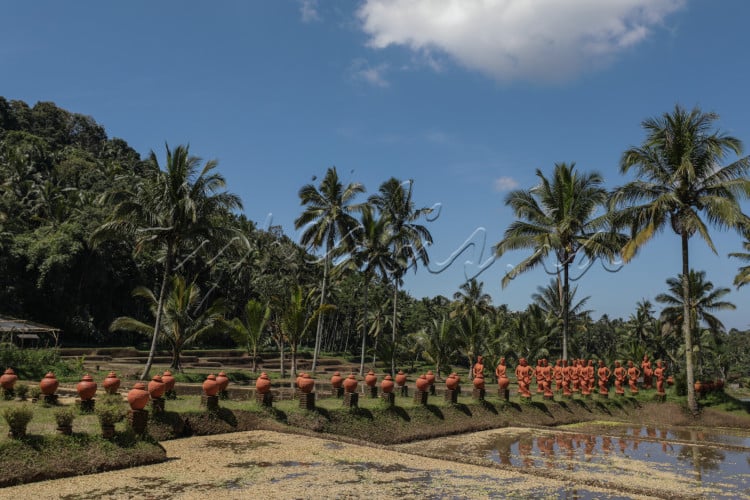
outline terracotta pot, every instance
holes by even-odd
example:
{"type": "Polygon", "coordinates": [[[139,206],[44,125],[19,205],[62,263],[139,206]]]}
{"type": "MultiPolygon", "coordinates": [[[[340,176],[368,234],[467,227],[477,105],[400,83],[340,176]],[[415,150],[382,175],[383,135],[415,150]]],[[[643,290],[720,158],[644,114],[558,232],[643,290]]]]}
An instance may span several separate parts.
{"type": "Polygon", "coordinates": [[[429,390],[430,383],[429,382],[425,375],[420,375],[416,382],[417,389],[420,391],[425,392],[429,390]]]}
{"type": "Polygon", "coordinates": [[[40,382],[40,387],[42,394],[47,395],[53,395],[56,391],[59,385],[59,382],[56,378],[53,372],[48,372],[45,376],[40,382]]]}
{"type": "Polygon", "coordinates": [[[127,400],[132,410],[143,410],[148,403],[150,397],[145,383],[141,382],[137,382],[127,394],[127,400]]]}
{"type": "Polygon", "coordinates": [[[216,376],[216,380],[220,387],[219,391],[221,392],[225,391],[229,383],[229,379],[224,371],[220,371],[218,375],[216,376]]]}
{"type": "Polygon", "coordinates": [[[152,399],[157,399],[162,397],[165,393],[166,387],[160,375],[154,375],[148,385],[148,391],[152,399]]]}
{"type": "Polygon", "coordinates": [[[305,373],[304,372],[300,372],[300,373],[295,379],[295,387],[299,388],[300,381],[302,377],[305,373]]]}
{"type": "Polygon", "coordinates": [[[434,374],[430,369],[426,374],[425,377],[430,385],[434,385],[435,379],[436,378],[434,374]]]}
{"type": "Polygon", "coordinates": [[[475,378],[474,377],[473,384],[476,389],[484,389],[485,387],[485,382],[484,378],[482,374],[478,374],[475,378]]]}
{"type": "Polygon", "coordinates": [[[206,396],[215,396],[218,394],[220,387],[216,380],[216,376],[214,374],[210,374],[203,383],[202,387],[206,396]]]}
{"type": "Polygon", "coordinates": [[[260,376],[256,381],[256,392],[259,394],[264,394],[268,393],[271,387],[271,382],[266,372],[262,372],[260,376]]]}
{"type": "Polygon", "coordinates": [[[396,384],[401,387],[405,385],[407,380],[407,375],[402,371],[400,369],[395,378],[396,384]]]}
{"type": "Polygon", "coordinates": [[[13,369],[8,368],[0,378],[0,387],[7,390],[13,390],[15,384],[18,378],[13,369]]]}
{"type": "Polygon", "coordinates": [[[298,381],[298,386],[301,392],[306,393],[311,393],[314,387],[314,379],[311,378],[309,374],[303,373],[298,381]]]}
{"type": "Polygon", "coordinates": [[[174,390],[175,385],[176,381],[170,370],[166,370],[162,376],[162,381],[165,385],[165,392],[169,392],[174,390]]]}
{"type": "Polygon", "coordinates": [[[701,382],[700,381],[696,381],[694,384],[695,393],[696,392],[701,392],[701,391],[703,388],[703,386],[701,382]]]}
{"type": "Polygon", "coordinates": [[[374,387],[377,382],[377,377],[374,372],[371,370],[366,374],[365,378],[365,382],[368,387],[374,387]]]}
{"type": "Polygon", "coordinates": [[[454,374],[450,374],[446,380],[446,388],[452,391],[455,390],[458,386],[458,381],[455,377],[454,374]]]}
{"type": "Polygon", "coordinates": [[[504,390],[508,388],[510,380],[507,376],[504,376],[499,378],[498,383],[500,389],[504,390]]]}
{"type": "Polygon", "coordinates": [[[95,396],[97,388],[97,384],[89,374],[85,374],[77,385],[76,389],[80,399],[83,401],[91,400],[95,396]]]}
{"type": "Polygon", "coordinates": [[[341,377],[340,372],[336,371],[331,378],[330,381],[333,388],[340,388],[342,385],[344,379],[341,377]]]}
{"type": "Polygon", "coordinates": [[[452,377],[456,379],[457,383],[460,384],[461,380],[460,376],[456,373],[454,371],[451,375],[452,377]]]}
{"type": "Polygon", "coordinates": [[[355,392],[357,389],[358,383],[356,379],[356,376],[352,373],[343,381],[343,385],[346,392],[351,393],[355,392]]]}
{"type": "Polygon", "coordinates": [[[381,383],[381,390],[382,392],[387,394],[392,392],[394,388],[394,383],[392,378],[390,375],[386,375],[384,379],[381,383]]]}
{"type": "Polygon", "coordinates": [[[111,371],[103,381],[103,388],[107,394],[116,394],[121,384],[121,382],[114,371],[111,371]]]}

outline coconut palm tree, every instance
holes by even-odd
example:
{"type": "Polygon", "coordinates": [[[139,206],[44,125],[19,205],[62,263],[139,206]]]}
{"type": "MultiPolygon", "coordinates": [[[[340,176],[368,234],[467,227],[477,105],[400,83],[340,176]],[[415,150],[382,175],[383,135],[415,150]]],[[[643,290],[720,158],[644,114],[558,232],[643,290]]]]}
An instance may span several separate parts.
{"type": "Polygon", "coordinates": [[[543,264],[551,255],[556,265],[554,273],[561,280],[560,301],[562,305],[562,344],[563,358],[567,359],[568,353],[570,281],[581,277],[570,276],[570,267],[578,257],[584,256],[592,261],[598,257],[613,260],[624,243],[624,236],[609,230],[609,214],[605,212],[608,193],[603,186],[603,178],[597,173],[578,173],[574,164],[556,163],[551,181],[539,169],[535,172],[541,183],[529,190],[517,190],[508,194],[505,204],[511,206],[517,220],[506,229],[503,240],[496,244],[495,253],[499,257],[512,250],[531,249],[532,253],[509,271],[502,280],[502,286],[506,287],[514,277],[543,264]]]}
{"type": "Polygon", "coordinates": [[[393,354],[391,358],[391,373],[395,374],[395,359],[397,336],[397,312],[399,287],[407,270],[412,267],[416,270],[418,261],[425,265],[429,263],[429,257],[425,246],[432,243],[432,237],[430,232],[424,225],[416,223],[418,220],[429,215],[433,210],[427,207],[416,208],[412,197],[413,191],[413,181],[402,182],[393,177],[382,183],[377,194],[371,196],[368,200],[387,220],[390,237],[391,252],[394,265],[391,271],[391,278],[394,284],[392,333],[393,354]],[[408,187],[403,186],[408,183],[408,187]]]}
{"type": "Polygon", "coordinates": [[[453,316],[460,316],[471,310],[477,310],[482,314],[490,314],[494,313],[491,296],[483,291],[484,282],[479,282],[476,278],[472,278],[460,286],[458,291],[454,293],[453,297],[454,301],[454,307],[453,316]]]}
{"type": "Polygon", "coordinates": [[[260,302],[252,299],[247,301],[243,309],[243,313],[242,317],[237,317],[225,323],[232,338],[239,344],[246,346],[248,354],[252,356],[252,371],[256,372],[257,351],[262,336],[266,329],[271,313],[271,307],[267,304],[263,304],[260,302]]]}
{"type": "Polygon", "coordinates": [[[742,155],[742,142],[738,139],[714,130],[714,123],[719,117],[714,113],[704,113],[698,108],[688,111],[677,104],[673,112],[645,120],[642,125],[647,135],[642,146],[629,149],[623,153],[620,170],[624,175],[634,168],[637,179],[615,190],[611,199],[612,205],[618,209],[618,222],[631,228],[631,237],[622,250],[623,260],[628,261],[634,257],[639,249],[656,234],[669,227],[680,237],[682,262],[683,334],[685,345],[686,375],[688,391],[688,405],[694,413],[698,408],[693,387],[692,331],[689,309],[689,262],[688,241],[697,232],[712,251],[716,251],[707,226],[740,231],[748,225],[748,217],[741,212],[740,201],[750,196],[750,182],[747,178],[750,167],[749,157],[743,157],[727,165],[721,165],[731,154],[742,155]]]}
{"type": "Polygon", "coordinates": [[[287,300],[279,304],[279,326],[285,340],[289,345],[291,358],[291,378],[296,377],[296,362],[297,350],[300,343],[320,315],[332,311],[335,307],[329,304],[323,304],[316,308],[313,304],[316,291],[313,287],[306,291],[301,285],[297,285],[291,292],[287,300]]]}
{"type": "MultiPolygon", "coordinates": [[[[323,278],[321,288],[320,305],[323,306],[326,302],[328,274],[334,249],[340,243],[350,247],[353,242],[353,232],[357,226],[357,221],[351,214],[361,207],[352,203],[353,198],[365,190],[361,183],[349,183],[345,188],[340,181],[335,167],[329,167],[319,187],[309,183],[300,189],[298,194],[302,205],[306,207],[302,214],[295,220],[295,229],[305,228],[300,239],[301,244],[314,249],[325,247],[323,278]]],[[[318,315],[312,370],[316,370],[322,335],[323,315],[318,315]]]]}
{"type": "Polygon", "coordinates": [[[393,272],[395,265],[390,249],[390,242],[391,234],[388,229],[388,220],[381,214],[377,214],[371,205],[362,205],[360,223],[353,232],[355,244],[349,253],[349,258],[342,263],[342,269],[358,269],[362,274],[364,291],[363,295],[362,340],[360,371],[360,375],[364,375],[364,365],[367,335],[369,331],[368,326],[368,296],[369,286],[372,279],[379,276],[384,279],[393,272]]]}
{"type": "MultiPolygon", "coordinates": [[[[734,284],[738,289],[747,284],[750,283],[750,264],[739,268],[738,272],[734,279],[734,284]]],[[[730,257],[738,258],[744,262],[750,262],[750,253],[744,252],[729,253],[730,257]]],[[[750,252],[750,232],[745,235],[745,240],[742,245],[744,250],[750,252]]]]}
{"type": "Polygon", "coordinates": [[[149,355],[141,379],[148,377],[156,350],[163,306],[170,275],[178,269],[183,251],[192,254],[202,247],[220,243],[228,238],[227,215],[230,211],[241,208],[241,200],[235,195],[222,190],[226,184],[225,179],[215,171],[217,164],[216,160],[207,161],[201,168],[201,158],[189,155],[189,146],[179,145],[172,151],[167,144],[165,170],[161,169],[156,155],[152,150],[147,161],[151,175],[133,182],[126,190],[107,193],[104,200],[113,204],[110,217],[93,235],[93,242],[99,242],[112,236],[131,237],[137,254],[147,247],[153,247],[162,253],[163,270],[149,355]]]}
{"type": "MultiPolygon", "coordinates": [[[[722,343],[720,335],[726,331],[723,323],[715,316],[714,312],[726,310],[733,310],[737,307],[732,303],[723,299],[731,290],[725,287],[715,288],[713,283],[705,279],[705,271],[699,271],[691,270],[688,278],[689,292],[688,308],[692,331],[691,346],[694,354],[701,355],[701,346],[718,345],[722,343]]],[[[661,318],[667,325],[673,326],[666,331],[676,331],[684,323],[683,316],[685,308],[683,302],[682,280],[680,276],[667,279],[669,292],[658,294],[654,300],[666,305],[661,314],[661,318]]]]}
{"type": "MultiPolygon", "coordinates": [[[[182,276],[176,275],[169,279],[170,285],[163,306],[159,324],[158,336],[164,339],[170,344],[172,352],[171,368],[182,372],[180,357],[182,350],[202,335],[219,330],[223,325],[222,319],[225,311],[224,299],[218,299],[206,308],[197,313],[202,300],[200,289],[195,283],[188,283],[182,276]]],[[[137,332],[147,335],[152,333],[152,326],[130,317],[117,317],[110,326],[110,331],[120,330],[137,332]]],[[[145,287],[137,287],[133,292],[133,296],[147,299],[151,313],[156,317],[159,311],[159,301],[151,290],[145,287]]]]}
{"type": "Polygon", "coordinates": [[[455,328],[455,322],[446,315],[443,315],[441,319],[433,318],[427,328],[418,332],[417,339],[422,348],[422,357],[435,365],[436,376],[440,377],[443,372],[450,369],[450,360],[456,351],[457,339],[455,328]]]}

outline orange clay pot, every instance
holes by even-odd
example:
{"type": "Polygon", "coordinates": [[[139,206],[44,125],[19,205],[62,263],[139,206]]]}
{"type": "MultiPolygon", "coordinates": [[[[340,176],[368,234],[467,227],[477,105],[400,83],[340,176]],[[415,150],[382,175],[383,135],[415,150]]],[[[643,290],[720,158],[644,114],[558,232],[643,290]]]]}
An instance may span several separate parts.
{"type": "Polygon", "coordinates": [[[311,378],[309,374],[303,373],[298,380],[298,386],[301,392],[307,394],[312,392],[314,388],[314,379],[311,378]]]}
{"type": "Polygon", "coordinates": [[[107,394],[116,394],[121,384],[121,382],[114,371],[111,371],[103,381],[103,388],[107,394]]]}
{"type": "Polygon", "coordinates": [[[160,375],[154,375],[148,385],[148,391],[152,399],[157,399],[162,397],[165,393],[166,387],[160,375]]]}
{"type": "Polygon", "coordinates": [[[405,385],[407,380],[406,374],[402,371],[400,369],[395,378],[396,384],[401,387],[405,385]]]}
{"type": "Polygon", "coordinates": [[[217,385],[218,383],[220,387],[219,392],[225,391],[229,383],[229,379],[224,371],[220,371],[216,378],[217,385]]]}
{"type": "Polygon", "coordinates": [[[433,385],[435,381],[436,376],[434,374],[430,369],[426,374],[425,377],[430,385],[433,385]]]}
{"type": "Polygon", "coordinates": [[[484,389],[485,387],[485,382],[484,378],[482,374],[480,374],[474,378],[473,383],[474,387],[477,389],[484,389]]]}
{"type": "Polygon", "coordinates": [[[271,382],[266,372],[262,372],[260,376],[256,381],[256,392],[259,394],[265,394],[269,392],[271,387],[271,382]]]}
{"type": "Polygon", "coordinates": [[[455,378],[454,374],[450,374],[446,380],[446,388],[452,391],[455,390],[458,386],[458,380],[459,379],[455,378]]]}
{"type": "Polygon", "coordinates": [[[428,391],[430,384],[428,380],[425,375],[420,375],[418,379],[416,381],[416,385],[418,390],[424,392],[428,391]]]}
{"type": "Polygon", "coordinates": [[[15,384],[18,378],[13,369],[8,367],[0,378],[0,387],[7,390],[13,390],[15,384]]]}
{"type": "Polygon", "coordinates": [[[169,392],[174,390],[175,385],[176,381],[170,370],[166,370],[161,377],[162,381],[165,385],[165,392],[169,392]]]}
{"type": "Polygon", "coordinates": [[[377,382],[377,377],[374,372],[370,370],[365,377],[365,382],[368,387],[374,387],[377,382]]]}
{"type": "Polygon", "coordinates": [[[333,375],[330,380],[330,382],[333,388],[340,388],[342,385],[344,379],[341,377],[340,372],[336,371],[333,375]]]}
{"type": "Polygon", "coordinates": [[[343,381],[343,385],[346,392],[352,393],[357,390],[358,383],[356,379],[356,376],[352,373],[343,381]]]}
{"type": "Polygon", "coordinates": [[[76,388],[79,398],[83,401],[91,400],[95,396],[97,388],[97,384],[89,374],[85,374],[77,385],[76,388]]]}
{"type": "Polygon", "coordinates": [[[40,382],[40,387],[42,394],[47,395],[53,395],[59,386],[59,382],[56,378],[53,372],[48,372],[45,376],[40,382]]]}
{"type": "Polygon", "coordinates": [[[148,403],[150,397],[145,383],[141,382],[137,382],[127,394],[127,400],[132,410],[143,410],[148,403]]]}
{"type": "Polygon", "coordinates": [[[381,383],[381,390],[382,392],[387,394],[392,392],[394,388],[394,383],[391,376],[390,375],[386,375],[384,379],[381,383]]]}
{"type": "Polygon", "coordinates": [[[219,385],[216,380],[216,376],[214,374],[210,374],[203,383],[202,387],[206,396],[216,396],[219,391],[219,385]]]}

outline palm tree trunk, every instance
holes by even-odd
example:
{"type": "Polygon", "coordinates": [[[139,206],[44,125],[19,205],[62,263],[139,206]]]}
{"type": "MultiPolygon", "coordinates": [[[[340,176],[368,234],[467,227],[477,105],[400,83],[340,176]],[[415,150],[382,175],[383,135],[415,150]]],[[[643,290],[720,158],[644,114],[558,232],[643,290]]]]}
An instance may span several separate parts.
{"type": "MultiPolygon", "coordinates": [[[[322,335],[323,317],[322,313],[318,318],[316,330],[316,337],[311,371],[315,374],[320,348],[322,335]]],[[[321,291],[321,297],[320,306],[322,307],[325,303],[326,289],[330,250],[330,245],[327,245],[324,261],[324,272],[321,291]]]]}
{"type": "Polygon", "coordinates": [[[155,323],[151,346],[145,367],[140,379],[140,380],[144,380],[148,379],[155,355],[162,312],[163,312],[163,308],[164,298],[166,293],[167,283],[172,265],[172,252],[168,250],[165,260],[163,276],[157,306],[157,310],[155,319],[155,323]]]}
{"type": "Polygon", "coordinates": [[[177,345],[173,345],[172,353],[172,357],[171,368],[179,372],[182,372],[180,358],[180,350],[177,345]]]}
{"type": "Polygon", "coordinates": [[[364,300],[364,310],[363,319],[362,338],[361,357],[359,375],[364,376],[365,353],[366,347],[367,323],[367,312],[368,302],[368,285],[367,280],[365,277],[364,300]]]}
{"type": "Polygon", "coordinates": [[[257,361],[257,344],[253,346],[252,354],[253,352],[252,370],[254,374],[257,370],[256,359],[257,361]]]}
{"type": "Polygon", "coordinates": [[[394,286],[393,312],[392,329],[392,340],[391,363],[391,375],[395,377],[395,368],[396,346],[397,317],[397,308],[398,286],[398,278],[396,276],[394,286]]]}
{"type": "Polygon", "coordinates": [[[682,245],[682,282],[683,304],[683,333],[685,345],[687,394],[688,400],[688,407],[693,414],[697,413],[698,407],[695,396],[694,381],[693,353],[690,303],[689,274],[688,235],[683,231],[681,235],[682,245]]]}
{"type": "Polygon", "coordinates": [[[292,344],[290,347],[291,357],[290,363],[291,361],[290,375],[292,379],[292,383],[294,386],[294,380],[296,377],[297,370],[296,369],[296,344],[292,344]]]}
{"type": "Polygon", "coordinates": [[[564,276],[562,304],[563,310],[563,330],[562,334],[563,338],[563,359],[568,359],[567,349],[567,345],[569,322],[569,307],[568,303],[569,295],[569,269],[568,256],[565,255],[566,259],[565,260],[563,271],[564,276]]]}

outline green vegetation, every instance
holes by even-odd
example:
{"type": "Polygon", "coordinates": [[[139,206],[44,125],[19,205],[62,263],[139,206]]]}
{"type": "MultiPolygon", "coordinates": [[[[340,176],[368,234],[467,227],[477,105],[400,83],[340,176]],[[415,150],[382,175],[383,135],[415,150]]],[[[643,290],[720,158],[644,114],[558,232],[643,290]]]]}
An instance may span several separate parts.
{"type": "MultiPolygon", "coordinates": [[[[537,172],[541,186],[511,192],[506,201],[519,220],[508,228],[496,252],[527,249],[531,254],[503,280],[550,260],[561,271],[548,283],[541,283],[526,309],[512,312],[505,304],[493,305],[477,279],[464,282],[453,296],[414,298],[400,288],[407,270],[429,263],[430,210],[417,202],[418,181],[388,178],[369,194],[359,182],[343,184],[332,166],[318,183],[300,188],[299,245],[277,227],[262,229],[239,213],[240,204],[219,173],[217,163],[192,156],[187,146],[165,147],[165,162],[154,153],[143,159],[122,139],[110,138],[94,119],[64,110],[47,101],[30,105],[0,98],[0,313],[44,322],[62,328],[64,345],[133,345],[151,354],[140,376],[148,375],[156,354],[170,356],[178,379],[200,381],[182,361],[189,349],[242,348],[254,357],[281,357],[281,371],[270,376],[286,378],[284,356],[311,353],[315,372],[322,353],[335,353],[367,370],[468,370],[481,353],[489,369],[503,356],[511,366],[520,358],[576,358],[637,361],[645,354],[668,362],[668,373],[681,380],[693,407],[693,377],[739,381],[750,378],[750,335],[709,320],[712,308],[727,302],[714,294],[725,288],[697,270],[694,290],[688,267],[666,286],[662,311],[642,300],[629,318],[593,318],[579,289],[570,285],[569,266],[579,256],[609,260],[619,254],[628,259],[668,222],[684,243],[696,232],[712,247],[707,225],[714,224],[750,234],[739,204],[748,193],[748,158],[730,159],[741,152],[740,141],[713,131],[717,115],[680,109],[644,123],[647,135],[643,145],[625,152],[621,170],[635,172],[637,180],[608,191],[601,176],[559,162],[549,173],[537,172]],[[307,300],[290,300],[295,289],[307,300]]],[[[0,368],[11,365],[24,380],[38,380],[50,369],[65,381],[80,377],[85,358],[64,363],[56,350],[18,349],[0,339],[0,368]]],[[[237,380],[249,380],[250,374],[229,374],[237,380]]],[[[741,267],[735,285],[745,283],[741,267]]]]}
{"type": "Polygon", "coordinates": [[[3,416],[9,428],[11,435],[15,438],[21,438],[25,436],[27,427],[34,415],[33,410],[27,405],[20,406],[12,406],[6,407],[3,411],[3,416]]]}

